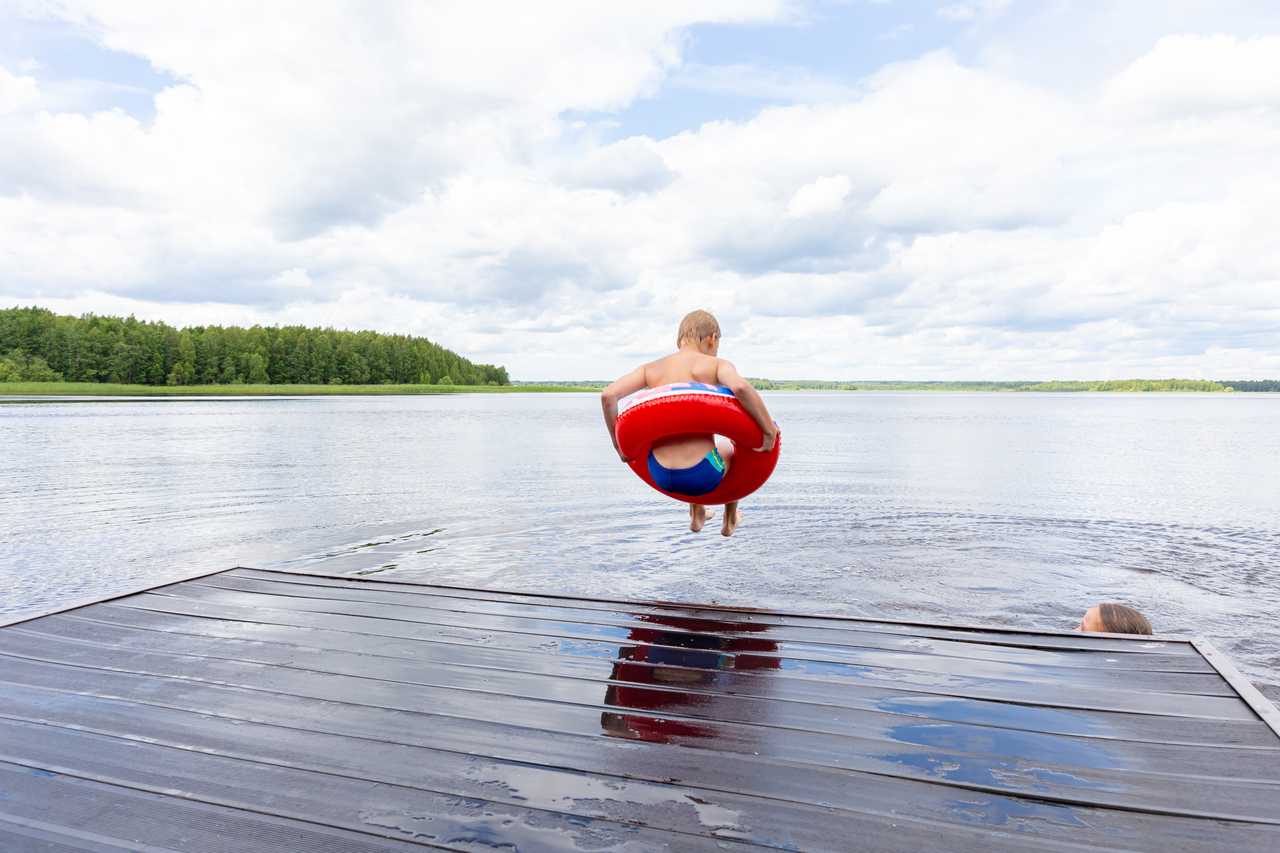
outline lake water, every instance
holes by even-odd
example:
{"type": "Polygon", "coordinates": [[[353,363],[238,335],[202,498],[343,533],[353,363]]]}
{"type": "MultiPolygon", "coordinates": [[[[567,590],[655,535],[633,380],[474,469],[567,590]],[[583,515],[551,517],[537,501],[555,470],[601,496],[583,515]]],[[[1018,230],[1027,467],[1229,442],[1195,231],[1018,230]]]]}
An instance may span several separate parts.
{"type": "Polygon", "coordinates": [[[731,540],[719,536],[718,520],[697,536],[688,532],[686,508],[651,491],[612,453],[594,393],[193,400],[10,402],[0,406],[0,618],[234,564],[368,574],[469,586],[701,602],[948,623],[1070,628],[1098,601],[1128,602],[1148,615],[1157,632],[1203,634],[1274,701],[1280,700],[1280,456],[1274,436],[1280,395],[777,392],[764,397],[783,430],[783,457],[771,482],[743,503],[745,523],[731,540]]]}

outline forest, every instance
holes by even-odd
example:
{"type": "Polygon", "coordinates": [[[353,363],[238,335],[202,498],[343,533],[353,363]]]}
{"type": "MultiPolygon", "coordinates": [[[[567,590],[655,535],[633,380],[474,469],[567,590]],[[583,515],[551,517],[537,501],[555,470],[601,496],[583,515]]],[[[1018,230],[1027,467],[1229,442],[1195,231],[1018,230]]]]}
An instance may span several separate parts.
{"type": "Polygon", "coordinates": [[[505,367],[476,364],[422,337],[291,326],[279,327],[197,326],[177,329],[162,322],[86,314],[79,317],[60,315],[39,307],[0,309],[0,382],[90,382],[141,385],[221,385],[264,384],[359,385],[379,384],[510,385],[505,367]]]}

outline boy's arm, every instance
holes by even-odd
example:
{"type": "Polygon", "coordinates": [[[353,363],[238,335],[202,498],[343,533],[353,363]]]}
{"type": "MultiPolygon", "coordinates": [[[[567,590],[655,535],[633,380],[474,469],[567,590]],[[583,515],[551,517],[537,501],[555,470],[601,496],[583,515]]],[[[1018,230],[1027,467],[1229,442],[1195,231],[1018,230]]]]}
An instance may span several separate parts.
{"type": "Polygon", "coordinates": [[[753,449],[758,452],[770,452],[773,448],[780,430],[774,423],[760,395],[746,379],[740,376],[732,364],[721,359],[717,367],[717,383],[729,388],[738,400],[761,428],[764,434],[762,446],[753,449]]]}
{"type": "Polygon", "coordinates": [[[641,366],[613,383],[602,392],[601,397],[604,419],[613,444],[621,460],[630,463],[632,459],[625,457],[619,447],[614,426],[618,415],[618,403],[623,398],[646,388],[645,366],[641,366]]]}

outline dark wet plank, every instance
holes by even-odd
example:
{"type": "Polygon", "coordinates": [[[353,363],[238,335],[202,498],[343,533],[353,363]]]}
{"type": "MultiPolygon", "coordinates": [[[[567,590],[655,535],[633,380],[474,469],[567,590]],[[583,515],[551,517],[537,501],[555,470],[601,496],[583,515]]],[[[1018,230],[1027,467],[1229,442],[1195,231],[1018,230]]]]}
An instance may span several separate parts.
{"type": "Polygon", "coordinates": [[[1212,671],[1188,642],[1094,636],[1083,638],[1073,632],[1041,633],[1011,629],[1001,631],[930,626],[831,616],[806,616],[759,611],[629,602],[618,605],[609,601],[458,588],[405,582],[373,581],[348,577],[273,572],[242,568],[200,579],[199,583],[234,588],[247,581],[257,581],[297,595],[304,590],[343,590],[342,594],[321,592],[321,596],[340,599],[384,589],[401,599],[443,600],[442,607],[468,613],[485,611],[541,614],[550,619],[559,612],[668,616],[674,613],[692,621],[731,621],[748,627],[747,631],[781,628],[793,632],[794,639],[836,644],[852,641],[861,644],[883,643],[885,648],[901,648],[905,638],[912,649],[935,645],[921,640],[937,640],[938,654],[974,655],[995,654],[1005,646],[1024,652],[1030,650],[1083,652],[1085,661],[1108,657],[1115,653],[1151,655],[1161,659],[1140,667],[1147,671],[1170,667],[1178,671],[1212,671]]]}
{"type": "MultiPolygon", "coordinates": [[[[298,774],[325,773],[327,786],[351,779],[353,802],[360,802],[359,782],[377,782],[377,814],[400,814],[400,801],[380,790],[382,786],[437,791],[508,805],[541,807],[567,813],[634,819],[637,809],[647,823],[688,827],[720,827],[786,845],[805,837],[806,828],[786,828],[799,816],[818,824],[835,817],[842,833],[834,846],[806,840],[799,850],[847,850],[848,832],[866,833],[889,824],[903,830],[900,850],[931,850],[940,839],[948,850],[1027,850],[1022,841],[987,834],[992,829],[1035,834],[1037,849],[1056,849],[1058,841],[1098,849],[1140,849],[1121,842],[1126,838],[1148,839],[1165,831],[1194,837],[1201,823],[1191,819],[1049,803],[998,795],[968,793],[863,774],[762,771],[761,760],[745,755],[709,766],[685,749],[655,743],[653,753],[641,753],[609,738],[595,743],[605,751],[598,756],[563,735],[544,745],[505,743],[498,737],[459,741],[438,730],[428,738],[389,719],[380,730],[382,738],[360,739],[270,725],[211,718],[193,712],[90,699],[80,707],[73,697],[55,696],[37,706],[45,716],[41,725],[0,725],[0,755],[18,740],[34,759],[55,766],[72,758],[94,777],[123,779],[134,785],[150,785],[161,779],[194,797],[221,803],[241,786],[261,786],[265,804],[295,802],[313,784],[298,774]],[[568,775],[547,761],[567,754],[595,767],[568,775]],[[530,761],[475,758],[486,743],[534,760],[530,761]],[[91,733],[63,727],[83,711],[91,712],[100,729],[91,733]],[[676,773],[682,782],[644,782],[635,776],[676,773]],[[822,814],[789,808],[795,802],[822,803],[822,814]],[[940,822],[960,820],[960,826],[939,833],[940,822]],[[428,744],[402,744],[407,738],[428,744]]],[[[1265,849],[1258,844],[1280,836],[1275,827],[1215,823],[1216,845],[1163,846],[1164,850],[1265,849]]],[[[432,800],[418,807],[428,814],[432,800]]]]}
{"type": "Polygon", "coordinates": [[[390,850],[422,850],[417,846],[392,838],[380,838],[337,828],[196,802],[162,794],[132,790],[122,786],[97,783],[56,772],[35,770],[19,765],[0,763],[0,790],[4,790],[3,809],[8,820],[46,823],[51,812],[57,815],[61,825],[83,833],[94,843],[128,840],[137,836],[140,815],[145,815],[146,843],[166,849],[212,853],[253,850],[305,850],[320,853],[373,853],[390,850]]]}
{"type": "MultiPolygon", "coordinates": [[[[1002,665],[988,664],[976,675],[966,675],[958,664],[951,667],[938,665],[933,672],[884,666],[857,667],[856,677],[863,682],[878,682],[919,693],[962,696],[1037,705],[1242,720],[1257,716],[1235,695],[1204,696],[1167,691],[1131,691],[1118,672],[1110,682],[1081,684],[1041,676],[1032,681],[1005,665],[1001,675],[983,675],[1002,665]]],[[[549,641],[568,640],[579,642],[626,641],[630,633],[614,629],[576,632],[568,625],[557,633],[537,633],[548,628],[509,617],[503,626],[479,627],[461,614],[425,622],[416,611],[394,614],[386,605],[335,605],[332,611],[317,611],[304,606],[286,607],[287,601],[273,601],[271,607],[227,593],[205,590],[189,590],[190,595],[138,595],[118,603],[122,606],[204,618],[251,620],[291,625],[344,628],[356,633],[426,639],[433,631],[466,632],[481,636],[520,634],[549,641]]],[[[836,665],[849,663],[836,653],[826,655],[810,647],[787,655],[793,669],[824,678],[850,672],[836,665]]],[[[1217,676],[1221,689],[1230,688],[1217,676]]]]}
{"type": "MultiPolygon", "coordinates": [[[[399,642],[390,654],[373,654],[360,643],[344,644],[326,638],[324,649],[243,639],[212,638],[129,629],[67,617],[49,617],[40,630],[18,631],[0,639],[0,650],[42,660],[109,666],[113,656],[128,660],[128,651],[143,651],[153,654],[183,654],[335,674],[465,689],[483,688],[484,692],[550,699],[572,692],[574,683],[627,684],[615,679],[612,664],[596,657],[564,667],[546,665],[559,662],[547,656],[479,649],[479,656],[469,658],[455,647],[435,643],[399,642]],[[67,640],[103,649],[100,661],[90,661],[71,645],[58,654],[59,643],[67,640]]],[[[797,681],[780,694],[766,676],[748,670],[713,686],[727,696],[718,706],[718,719],[751,722],[768,713],[790,727],[897,741],[925,738],[961,743],[976,739],[1005,743],[1006,753],[1047,761],[1105,755],[1106,766],[1125,766],[1139,757],[1148,771],[1214,776],[1221,765],[1221,744],[1173,748],[1155,744],[1131,747],[1113,733],[1100,743],[1044,729],[1007,731],[991,707],[993,720],[983,720],[981,708],[970,708],[969,720],[957,718],[954,708],[943,706],[948,716],[931,715],[929,707],[909,708],[916,713],[901,713],[891,697],[872,704],[851,685],[797,681]],[[781,710],[767,710],[762,703],[782,704],[781,710]]],[[[1235,758],[1235,776],[1280,780],[1280,748],[1244,749],[1235,758]]],[[[687,684],[677,693],[665,696],[664,711],[695,719],[710,719],[700,702],[714,692],[687,684]]],[[[1047,720],[1047,715],[1031,715],[1033,720],[1047,720]]],[[[301,642],[320,639],[302,634],[301,642]]]]}
{"type": "MultiPolygon", "coordinates": [[[[667,800],[688,828],[670,829],[638,825],[598,808],[593,816],[552,808],[531,808],[527,802],[502,803],[498,798],[434,792],[415,784],[398,785],[377,779],[354,777],[317,768],[281,767],[250,758],[236,759],[97,734],[50,727],[0,724],[0,749],[7,745],[8,730],[18,730],[24,741],[22,765],[0,762],[0,783],[23,771],[41,777],[119,786],[141,795],[162,793],[167,799],[201,803],[305,823],[325,814],[325,825],[350,832],[349,839],[360,833],[396,840],[390,849],[415,849],[402,842],[426,841],[446,849],[472,849],[458,842],[493,835],[502,827],[511,842],[534,849],[572,849],[568,828],[583,832],[607,847],[622,847],[639,842],[650,848],[704,851],[745,849],[731,837],[722,844],[706,836],[718,826],[697,821],[696,805],[679,792],[667,793],[667,800]],[[33,771],[33,766],[54,770],[33,771]]],[[[359,743],[348,742],[335,745],[348,753],[361,747],[359,743]]],[[[578,793],[590,793],[590,786],[578,781],[578,793]]],[[[788,814],[787,825],[804,817],[788,814]]],[[[388,846],[375,840],[373,850],[388,846]]]]}
{"type": "Polygon", "coordinates": [[[127,851],[139,853],[169,853],[166,849],[151,845],[143,846],[136,844],[129,845],[120,840],[110,844],[70,834],[68,827],[50,826],[44,821],[29,821],[0,812],[0,851],[7,853],[123,853],[127,851]]]}
{"type": "MultiPolygon", "coordinates": [[[[1201,673],[1144,671],[1064,664],[1061,659],[1045,660],[1045,652],[1023,649],[1020,661],[1017,653],[1005,652],[1005,661],[930,654],[918,650],[902,651],[788,640],[781,629],[748,633],[725,630],[724,623],[699,622],[701,630],[691,630],[689,626],[672,627],[673,616],[660,623],[662,632],[677,638],[714,635],[768,640],[777,650],[757,654],[818,662],[830,662],[929,673],[962,673],[977,677],[1057,684],[1067,687],[1099,687],[1103,689],[1197,694],[1235,697],[1235,693],[1213,669],[1201,673]]],[[[474,629],[578,639],[626,641],[633,636],[637,621],[617,619],[607,623],[450,611],[417,606],[407,607],[392,600],[358,601],[248,592],[211,587],[201,583],[189,583],[169,596],[245,607],[370,617],[434,625],[466,626],[474,629]]]]}
{"type": "Polygon", "coordinates": [[[0,811],[0,851],[8,853],[112,853],[169,853],[173,849],[135,843],[130,844],[121,840],[105,841],[95,833],[78,831],[59,824],[27,819],[0,811]]]}
{"type": "Polygon", "coordinates": [[[1121,765],[1106,749],[1076,750],[1079,762],[1029,760],[1003,749],[999,739],[980,737],[972,740],[993,754],[967,752],[964,735],[954,735],[961,748],[947,741],[956,727],[927,726],[875,740],[857,735],[856,714],[840,715],[834,724],[849,726],[850,733],[786,728],[787,721],[768,714],[753,722],[729,699],[704,703],[702,717],[689,717],[663,707],[655,719],[650,709],[600,705],[600,693],[572,685],[538,697],[390,682],[230,662],[133,652],[128,671],[115,671],[4,656],[3,670],[20,674],[21,684],[155,705],[200,709],[205,713],[240,718],[245,703],[277,704],[289,699],[298,702],[311,726],[324,731],[319,708],[331,703],[424,716],[486,721],[519,729],[509,736],[534,740],[551,731],[600,739],[606,713],[645,727],[657,720],[663,731],[677,731],[682,745],[711,752],[750,752],[773,761],[850,770],[1071,803],[1150,808],[1181,814],[1280,822],[1280,788],[1273,783],[1228,778],[1225,772],[1208,778],[1154,774],[1121,765]]]}
{"type": "MultiPolygon", "coordinates": [[[[171,614],[104,605],[94,609],[94,618],[79,614],[51,616],[19,629],[34,634],[143,650],[190,654],[279,665],[300,665],[300,658],[336,663],[344,653],[408,662],[610,681],[618,656],[628,646],[603,643],[563,643],[495,641],[491,637],[482,645],[467,644],[455,637],[427,639],[377,638],[325,628],[287,626],[228,620],[191,619],[171,614]]],[[[854,670],[844,678],[818,678],[792,670],[785,660],[777,669],[734,671],[732,685],[720,680],[714,689],[724,693],[885,713],[894,725],[921,719],[955,723],[968,723],[1033,732],[1141,742],[1249,748],[1280,754],[1280,740],[1257,720],[1207,722],[1193,719],[1098,711],[1015,706],[958,697],[914,696],[892,688],[870,687],[858,681],[854,670]]],[[[688,692],[700,693],[695,684],[688,692]]]]}
{"type": "MultiPolygon", "coordinates": [[[[1000,744],[1004,754],[1028,760],[1189,775],[1216,776],[1223,764],[1222,746],[1137,745],[1115,738],[1101,740],[1041,731],[1018,730],[958,720],[922,719],[890,710],[892,702],[882,702],[880,707],[856,707],[860,700],[841,685],[800,683],[824,689],[815,697],[791,685],[781,697],[765,676],[749,671],[716,681],[715,690],[725,695],[708,708],[717,693],[686,684],[679,690],[647,688],[645,692],[662,702],[664,714],[695,720],[740,722],[749,725],[772,719],[781,727],[875,740],[893,744],[946,745],[973,753],[965,744],[1000,744]]],[[[597,684],[625,686],[606,661],[592,659],[568,672],[540,672],[531,655],[513,659],[487,650],[483,666],[461,665],[451,657],[456,649],[418,642],[390,657],[340,649],[330,642],[323,648],[164,635],[171,642],[156,650],[156,632],[119,629],[99,624],[66,636],[64,632],[14,632],[0,638],[0,651],[40,660],[116,669],[135,652],[146,652],[148,659],[173,655],[179,660],[167,663],[167,673],[199,674],[198,668],[181,663],[187,656],[426,686],[557,701],[597,684]]],[[[1280,749],[1239,750],[1232,762],[1233,777],[1280,781],[1280,749]]],[[[603,688],[582,697],[588,706],[605,713],[603,688]]],[[[60,624],[84,629],[84,622],[67,617],[60,624]]]]}
{"type": "Polygon", "coordinates": [[[647,851],[652,850],[1159,850],[1163,853],[1280,849],[1280,740],[1190,642],[948,627],[478,590],[240,569],[0,628],[0,843],[14,850],[502,849],[647,851]]]}
{"type": "MultiPolygon", "coordinates": [[[[459,799],[474,804],[472,811],[492,828],[506,827],[512,842],[526,842],[556,825],[590,826],[596,843],[623,846],[640,838],[661,841],[671,850],[732,850],[758,847],[843,851],[850,831],[861,837],[892,833],[898,843],[912,841],[924,850],[936,834],[935,815],[840,811],[841,835],[824,828],[834,809],[756,798],[681,785],[646,783],[501,762],[469,762],[450,754],[410,748],[383,748],[380,765],[355,768],[317,764],[315,755],[351,755],[353,744],[329,738],[322,753],[299,742],[286,751],[269,745],[267,756],[309,761],[306,766],[268,763],[258,755],[243,757],[45,726],[24,727],[33,761],[60,767],[71,761],[83,777],[152,791],[161,786],[190,798],[287,815],[325,814],[338,826],[361,829],[370,823],[383,828],[459,824],[459,799]],[[405,771],[404,767],[429,768],[427,772],[405,771]]],[[[1134,824],[1136,817],[1099,811],[1037,814],[1034,806],[1010,801],[996,807],[1033,820],[1051,850],[1068,837],[1062,825],[1134,824]]],[[[954,849],[995,849],[979,827],[953,835],[954,849]]],[[[1106,832],[1091,828],[1091,840],[1105,844],[1113,842],[1106,832]]],[[[574,849],[570,844],[556,845],[554,836],[545,839],[547,849],[574,849]]],[[[7,730],[17,726],[0,724],[0,750],[5,749],[7,730]]],[[[246,753],[243,744],[222,742],[222,746],[246,753]]],[[[1152,819],[1138,816],[1136,822],[1155,829],[1152,819]]]]}
{"type": "MultiPolygon", "coordinates": [[[[1215,670],[1200,655],[1182,653],[1163,655],[1153,652],[1041,649],[924,638],[893,633],[859,630],[859,623],[851,622],[842,630],[829,626],[820,628],[765,623],[757,613],[749,624],[726,621],[726,613],[718,613],[718,620],[705,613],[698,619],[682,608],[649,608],[643,615],[658,618],[673,632],[700,633],[708,623],[728,626],[720,632],[727,636],[767,636],[777,641],[835,649],[848,648],[923,655],[936,659],[956,658],[1098,670],[1125,670],[1138,673],[1185,672],[1216,676],[1215,670]]],[[[635,626],[636,614],[617,609],[569,607],[563,603],[552,606],[499,600],[495,601],[418,592],[412,595],[382,589],[361,581],[349,586],[315,586],[308,583],[275,581],[222,574],[182,585],[187,589],[206,587],[321,601],[337,600],[375,604],[388,604],[495,618],[514,617],[603,628],[635,626]]]]}

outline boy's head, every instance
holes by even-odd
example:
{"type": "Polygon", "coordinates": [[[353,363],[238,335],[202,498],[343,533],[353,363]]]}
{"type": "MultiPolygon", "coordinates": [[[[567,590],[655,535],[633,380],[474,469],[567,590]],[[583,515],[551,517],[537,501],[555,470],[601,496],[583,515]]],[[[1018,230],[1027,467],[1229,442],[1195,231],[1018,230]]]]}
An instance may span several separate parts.
{"type": "Polygon", "coordinates": [[[687,315],[682,321],[678,329],[677,347],[681,348],[687,343],[698,345],[709,336],[715,335],[718,341],[721,335],[720,328],[714,316],[707,311],[695,310],[687,315]]]}

